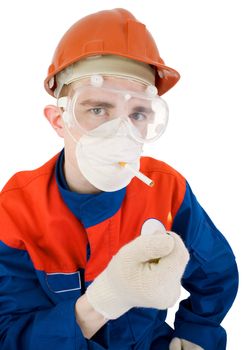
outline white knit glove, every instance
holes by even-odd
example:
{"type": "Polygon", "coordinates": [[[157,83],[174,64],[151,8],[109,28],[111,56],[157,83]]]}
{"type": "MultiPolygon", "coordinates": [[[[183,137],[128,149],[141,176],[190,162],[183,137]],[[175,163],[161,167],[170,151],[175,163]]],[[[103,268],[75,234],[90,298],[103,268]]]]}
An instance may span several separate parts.
{"type": "Polygon", "coordinates": [[[175,338],[177,337],[173,338],[170,344],[169,350],[204,350],[203,348],[195,344],[183,339],[177,338],[175,338]]]}
{"type": "Polygon", "coordinates": [[[121,248],[113,257],[105,269],[98,275],[87,289],[86,293],[88,301],[93,307],[98,312],[108,319],[116,319],[127,311],[133,307],[147,307],[161,309],[165,309],[174,305],[180,295],[181,281],[182,276],[189,258],[188,252],[182,240],[176,233],[170,232],[168,234],[157,231],[152,234],[141,235],[121,248]]]}

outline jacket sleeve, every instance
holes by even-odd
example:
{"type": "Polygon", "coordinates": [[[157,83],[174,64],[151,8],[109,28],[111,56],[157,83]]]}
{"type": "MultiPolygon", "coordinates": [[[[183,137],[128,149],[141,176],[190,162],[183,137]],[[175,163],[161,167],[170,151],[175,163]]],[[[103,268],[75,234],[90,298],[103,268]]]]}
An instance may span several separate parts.
{"type": "Polygon", "coordinates": [[[61,301],[55,305],[43,290],[38,279],[31,261],[27,252],[23,250],[12,248],[0,241],[0,350],[43,350],[47,349],[70,350],[74,349],[77,350],[89,349],[100,350],[105,348],[91,338],[90,340],[86,339],[83,335],[75,320],[74,305],[76,300],[70,299],[61,301]]]}
{"type": "Polygon", "coordinates": [[[214,225],[197,200],[187,183],[184,199],[174,219],[172,230],[181,235],[190,253],[190,260],[188,264],[182,280],[182,285],[190,294],[189,298],[180,302],[179,309],[175,317],[175,331],[174,336],[186,339],[201,346],[206,350],[224,350],[226,347],[226,332],[220,325],[223,319],[230,308],[236,296],[238,285],[238,273],[234,255],[227,241],[214,225]]]}

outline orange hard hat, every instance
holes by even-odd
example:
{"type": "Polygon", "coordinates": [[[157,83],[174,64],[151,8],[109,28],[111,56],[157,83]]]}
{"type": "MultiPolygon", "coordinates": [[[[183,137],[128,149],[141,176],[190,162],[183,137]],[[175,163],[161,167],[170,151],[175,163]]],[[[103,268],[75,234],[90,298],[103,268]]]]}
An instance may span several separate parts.
{"type": "Polygon", "coordinates": [[[175,70],[169,67],[165,66],[164,62],[160,56],[155,42],[152,36],[144,24],[140,23],[130,12],[124,9],[119,8],[117,9],[101,11],[87,16],[81,19],[72,26],[64,35],[60,41],[55,51],[52,62],[48,70],[48,75],[44,83],[46,91],[53,96],[56,87],[55,80],[55,75],[73,63],[89,56],[110,54],[125,57],[151,65],[155,68],[155,84],[158,90],[159,95],[163,94],[176,84],[180,77],[179,73],[175,70]]]}

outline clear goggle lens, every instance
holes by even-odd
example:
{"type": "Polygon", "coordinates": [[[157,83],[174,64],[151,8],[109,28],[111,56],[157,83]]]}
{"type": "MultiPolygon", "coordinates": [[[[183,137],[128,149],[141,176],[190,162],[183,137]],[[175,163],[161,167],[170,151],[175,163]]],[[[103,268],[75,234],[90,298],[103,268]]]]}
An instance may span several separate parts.
{"type": "Polygon", "coordinates": [[[162,135],[166,128],[168,120],[168,107],[166,102],[157,95],[149,94],[147,86],[137,82],[140,91],[123,90],[102,84],[102,86],[93,86],[91,83],[85,84],[74,90],[68,97],[63,97],[59,99],[58,105],[65,108],[64,116],[64,120],[67,124],[69,128],[79,129],[81,133],[86,134],[103,137],[107,137],[111,134],[115,133],[123,123],[127,128],[131,136],[139,142],[151,142],[156,140],[162,135]]]}

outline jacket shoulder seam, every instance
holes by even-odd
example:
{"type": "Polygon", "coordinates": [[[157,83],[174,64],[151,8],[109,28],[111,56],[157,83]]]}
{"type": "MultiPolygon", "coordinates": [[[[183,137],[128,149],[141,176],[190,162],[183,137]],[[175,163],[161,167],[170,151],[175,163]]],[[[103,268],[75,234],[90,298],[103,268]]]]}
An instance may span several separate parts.
{"type": "Polygon", "coordinates": [[[44,176],[50,175],[50,172],[46,172],[42,174],[38,174],[35,176],[31,177],[31,179],[26,180],[26,181],[23,185],[19,186],[12,187],[10,188],[2,189],[1,194],[0,192],[0,196],[1,196],[6,193],[15,191],[24,189],[26,187],[36,180],[36,179],[41,177],[44,176]]]}

